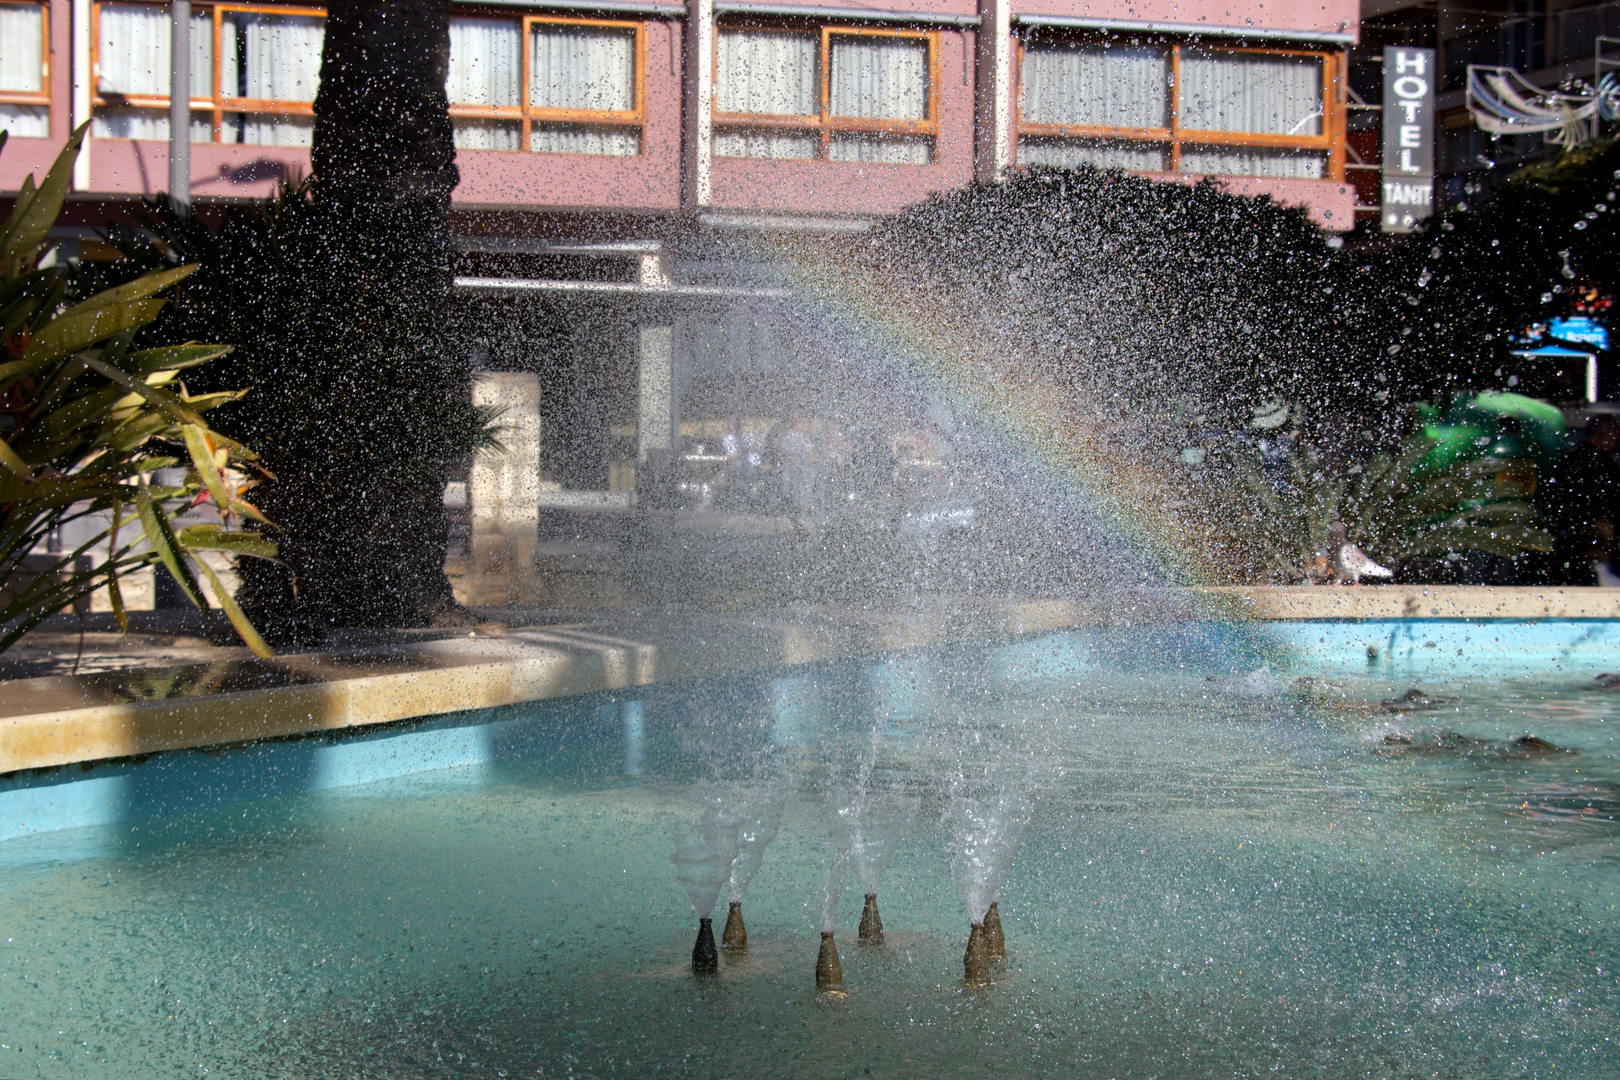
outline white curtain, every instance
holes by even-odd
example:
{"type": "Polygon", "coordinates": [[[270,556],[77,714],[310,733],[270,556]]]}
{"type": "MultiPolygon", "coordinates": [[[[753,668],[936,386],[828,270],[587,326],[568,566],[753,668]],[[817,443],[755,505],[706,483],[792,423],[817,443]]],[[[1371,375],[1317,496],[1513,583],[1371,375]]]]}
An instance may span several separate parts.
{"type": "Polygon", "coordinates": [[[521,129],[516,122],[500,120],[471,118],[454,118],[454,145],[459,150],[479,150],[516,151],[521,148],[521,129]]]}
{"type": "Polygon", "coordinates": [[[933,140],[925,136],[886,136],[850,133],[835,136],[829,141],[828,158],[833,161],[887,164],[928,164],[933,140]]]}
{"type": "Polygon", "coordinates": [[[1184,173],[1302,179],[1322,179],[1326,173],[1325,156],[1319,153],[1261,148],[1215,147],[1186,147],[1181,153],[1180,170],[1184,173]]]}
{"type": "Polygon", "coordinates": [[[906,120],[927,119],[928,95],[928,59],[926,42],[918,39],[891,39],[871,36],[834,35],[831,42],[830,112],[833,116],[906,120]]]}
{"type": "Polygon", "coordinates": [[[36,5],[0,4],[0,90],[27,93],[37,93],[43,91],[43,7],[36,5]]]}
{"type": "Polygon", "coordinates": [[[1041,165],[1073,169],[1086,164],[1097,168],[1115,168],[1137,171],[1163,171],[1165,167],[1165,148],[1161,144],[1118,141],[1067,139],[1049,139],[1025,137],[1019,140],[1018,160],[1020,165],[1041,165]]]}
{"type": "Polygon", "coordinates": [[[49,109],[44,106],[28,105],[0,104],[0,130],[6,131],[10,137],[31,138],[45,138],[49,136],[49,109]]]}
{"type": "Polygon", "coordinates": [[[629,128],[587,128],[568,125],[546,126],[536,124],[531,129],[530,152],[594,155],[599,156],[637,156],[640,152],[640,131],[629,128]]]}
{"type": "Polygon", "coordinates": [[[535,27],[532,46],[530,101],[531,107],[601,111],[629,111],[635,109],[635,37],[632,31],[540,24],[535,27]]]}
{"type": "Polygon", "coordinates": [[[516,106],[521,104],[521,24],[510,19],[454,18],[450,22],[450,61],[446,89],[449,102],[457,104],[495,106],[516,106]]]}
{"type": "MultiPolygon", "coordinates": [[[[253,13],[229,13],[222,22],[221,49],[222,95],[255,99],[300,102],[312,102],[318,89],[321,53],[324,37],[324,19],[318,17],[284,16],[253,13]]],[[[246,114],[234,114],[235,131],[227,133],[227,141],[258,145],[307,146],[312,142],[313,118],[309,116],[246,114]]]]}
{"type": "MultiPolygon", "coordinates": [[[[168,98],[170,89],[171,67],[170,19],[168,9],[150,6],[106,3],[101,6],[97,50],[99,94],[168,98]]],[[[92,129],[93,137],[164,140],[170,138],[167,110],[130,108],[116,105],[97,108],[92,129]]],[[[206,11],[193,13],[190,28],[190,88],[192,98],[212,98],[213,54],[212,16],[206,11]]],[[[211,121],[205,116],[194,114],[191,126],[191,142],[207,142],[212,140],[211,121]]]]}
{"type": "Polygon", "coordinates": [[[1032,123],[1105,126],[1139,128],[1163,128],[1168,126],[1169,57],[1165,49],[1141,47],[1072,46],[1065,44],[1032,44],[1025,47],[1021,69],[1021,107],[1023,120],[1032,123]]]}
{"type": "MultiPolygon", "coordinates": [[[[170,13],[163,7],[108,3],[101,5],[97,53],[98,67],[98,93],[167,97],[170,91],[171,65],[170,13]]],[[[192,97],[212,97],[212,19],[208,13],[194,13],[191,22],[190,84],[192,97]]]]}
{"type": "MultiPolygon", "coordinates": [[[[769,115],[814,116],[819,114],[817,71],[819,39],[816,35],[753,30],[722,30],[719,35],[715,93],[716,109],[721,112],[769,115]]],[[[798,154],[731,154],[726,156],[800,156],[798,154]]]]}
{"type": "Polygon", "coordinates": [[[1186,49],[1181,66],[1182,81],[1180,126],[1185,130],[1204,130],[1308,136],[1322,134],[1322,66],[1320,58],[1186,49]]]}
{"type": "Polygon", "coordinates": [[[714,155],[721,157],[739,157],[782,160],[814,159],[819,155],[820,135],[806,133],[754,130],[744,131],[717,131],[714,137],[714,155]]]}

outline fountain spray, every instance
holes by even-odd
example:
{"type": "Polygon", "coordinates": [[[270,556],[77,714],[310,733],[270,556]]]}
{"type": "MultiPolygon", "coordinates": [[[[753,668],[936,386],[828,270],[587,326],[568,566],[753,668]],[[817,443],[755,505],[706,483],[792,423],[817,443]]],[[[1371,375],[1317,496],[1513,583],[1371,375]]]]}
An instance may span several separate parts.
{"type": "Polygon", "coordinates": [[[858,942],[862,945],[881,945],[883,941],[883,926],[877,903],[878,887],[896,852],[900,839],[914,818],[919,802],[917,798],[891,791],[874,791],[871,776],[879,751],[878,735],[874,733],[871,754],[862,762],[859,770],[857,794],[851,813],[851,855],[865,899],[859,930],[858,942]]]}
{"type": "Polygon", "coordinates": [[[953,825],[952,856],[953,879],[972,926],[964,959],[964,982],[970,986],[988,985],[990,964],[1006,955],[996,897],[1031,816],[1033,804],[1019,788],[1000,785],[984,797],[973,798],[960,794],[953,797],[950,810],[953,825]]]}
{"type": "Polygon", "coordinates": [[[699,929],[692,956],[693,972],[698,975],[713,975],[719,967],[712,926],[712,913],[721,888],[737,855],[737,823],[735,819],[722,816],[711,806],[695,824],[677,823],[674,828],[675,851],[671,857],[677,866],[679,879],[687,891],[699,920],[699,929]]]}
{"type": "Polygon", "coordinates": [[[782,798],[772,790],[756,795],[747,801],[741,811],[737,835],[737,854],[730,867],[729,880],[729,909],[721,941],[722,947],[729,951],[743,952],[747,947],[747,934],[742,914],[741,903],[745,891],[762,864],[765,849],[776,836],[782,817],[782,798]]]}

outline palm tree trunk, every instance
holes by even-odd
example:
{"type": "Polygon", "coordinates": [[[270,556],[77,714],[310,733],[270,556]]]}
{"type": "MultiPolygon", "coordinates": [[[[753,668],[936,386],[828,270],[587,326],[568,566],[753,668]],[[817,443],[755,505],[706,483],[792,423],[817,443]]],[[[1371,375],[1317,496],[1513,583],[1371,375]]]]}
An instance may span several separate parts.
{"type": "Polygon", "coordinates": [[[282,566],[244,568],[243,603],[271,627],[305,625],[412,625],[468,622],[442,571],[447,533],[441,494],[449,472],[474,442],[468,367],[449,321],[451,270],[447,237],[450,194],[459,179],[445,89],[449,48],[449,0],[337,0],[329,5],[313,141],[315,242],[305,247],[310,294],[300,363],[319,386],[318,405],[263,452],[277,479],[264,485],[255,500],[281,528],[282,566]]]}

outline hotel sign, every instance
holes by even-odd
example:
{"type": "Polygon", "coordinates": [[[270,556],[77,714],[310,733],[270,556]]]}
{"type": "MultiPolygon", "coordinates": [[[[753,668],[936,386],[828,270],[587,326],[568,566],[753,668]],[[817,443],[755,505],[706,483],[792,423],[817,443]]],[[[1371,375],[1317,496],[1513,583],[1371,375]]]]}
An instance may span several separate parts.
{"type": "Polygon", "coordinates": [[[1381,224],[1385,232],[1409,232],[1432,213],[1434,200],[1434,171],[1435,53],[1431,49],[1388,47],[1384,49],[1384,68],[1382,118],[1382,179],[1381,224]]]}

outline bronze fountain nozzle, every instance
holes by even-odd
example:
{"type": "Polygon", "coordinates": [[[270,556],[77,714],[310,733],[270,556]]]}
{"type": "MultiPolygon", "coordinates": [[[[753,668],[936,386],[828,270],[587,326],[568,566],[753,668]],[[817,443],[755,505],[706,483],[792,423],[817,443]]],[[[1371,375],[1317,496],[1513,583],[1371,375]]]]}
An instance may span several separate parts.
{"type": "Polygon", "coordinates": [[[863,945],[882,945],[884,940],[883,926],[877,905],[876,893],[865,895],[865,903],[859,925],[858,942],[863,945]]]}
{"type": "Polygon", "coordinates": [[[991,960],[984,924],[980,922],[972,924],[964,959],[964,984],[969,987],[982,987],[990,984],[990,968],[991,960]]]}
{"type": "Polygon", "coordinates": [[[714,975],[718,970],[718,955],[712,930],[712,918],[700,918],[700,927],[692,954],[692,968],[695,975],[714,975]]]}
{"type": "Polygon", "coordinates": [[[748,942],[747,932],[743,920],[740,901],[732,901],[729,905],[729,909],[722,936],[721,945],[726,950],[739,952],[746,951],[748,942]]]}
{"type": "Polygon", "coordinates": [[[1006,958],[1005,941],[997,903],[992,901],[987,911],[983,923],[988,954],[991,961],[1000,961],[1006,958]]]}
{"type": "Polygon", "coordinates": [[[840,994],[844,993],[841,964],[832,931],[823,931],[816,966],[816,988],[819,993],[831,993],[840,994]]]}

